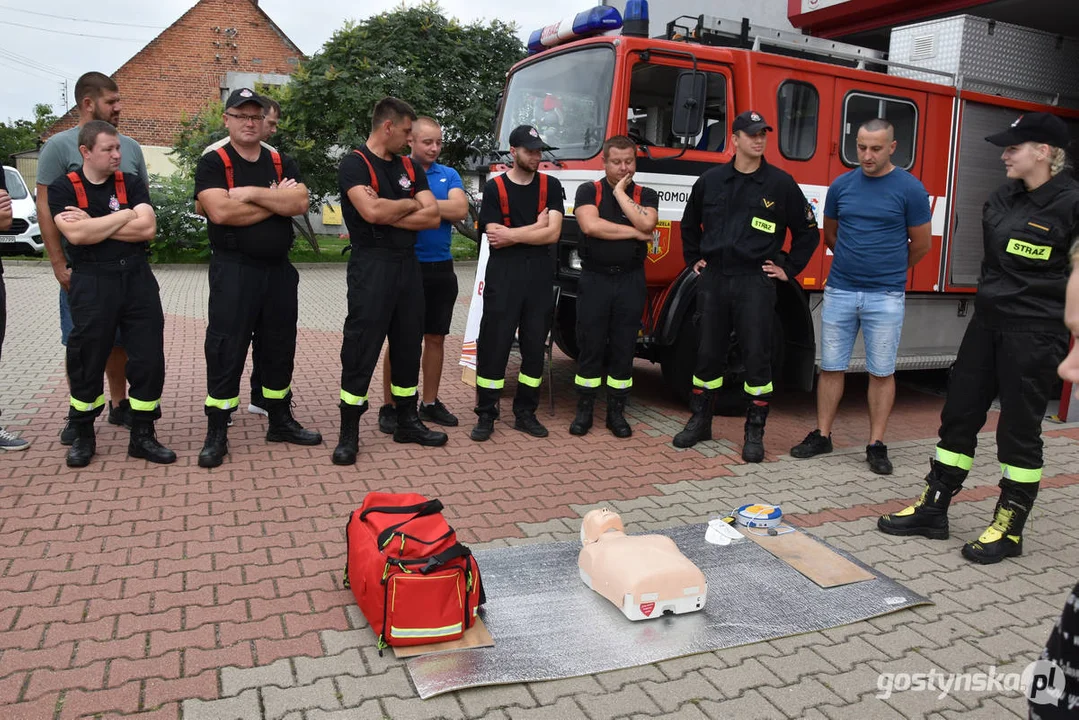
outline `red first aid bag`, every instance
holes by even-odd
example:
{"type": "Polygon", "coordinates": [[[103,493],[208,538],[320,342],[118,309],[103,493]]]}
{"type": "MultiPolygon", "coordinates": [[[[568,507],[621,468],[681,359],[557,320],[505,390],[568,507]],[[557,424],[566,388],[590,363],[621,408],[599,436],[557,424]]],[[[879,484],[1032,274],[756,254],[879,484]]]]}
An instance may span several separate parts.
{"type": "Polygon", "coordinates": [[[414,493],[401,494],[373,492],[366,495],[360,508],[352,512],[346,528],[347,554],[344,585],[351,589],[364,615],[378,637],[379,651],[388,646],[421,645],[459,639],[475,621],[478,606],[484,602],[479,569],[468,547],[461,544],[441,513],[443,504],[414,493]]]}

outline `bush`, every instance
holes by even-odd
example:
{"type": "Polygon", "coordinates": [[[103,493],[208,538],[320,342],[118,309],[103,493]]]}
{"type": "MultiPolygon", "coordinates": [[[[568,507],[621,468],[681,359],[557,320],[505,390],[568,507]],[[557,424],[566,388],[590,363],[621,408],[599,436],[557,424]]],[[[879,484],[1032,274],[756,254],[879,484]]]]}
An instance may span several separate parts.
{"type": "Polygon", "coordinates": [[[180,172],[169,176],[151,175],[150,191],[157,218],[157,234],[150,247],[157,262],[175,261],[185,256],[208,260],[210,253],[206,219],[194,212],[194,181],[180,172]]]}

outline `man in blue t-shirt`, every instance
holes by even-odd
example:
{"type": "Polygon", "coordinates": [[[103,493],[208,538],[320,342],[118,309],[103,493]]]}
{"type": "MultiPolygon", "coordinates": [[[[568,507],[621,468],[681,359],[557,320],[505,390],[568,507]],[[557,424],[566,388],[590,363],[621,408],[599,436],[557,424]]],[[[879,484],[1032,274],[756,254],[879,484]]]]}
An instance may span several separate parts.
{"type": "Polygon", "coordinates": [[[883,438],[895,395],[894,373],[903,320],[908,271],[929,251],[931,243],[931,210],[926,189],[916,177],[891,163],[896,147],[892,123],[878,118],[862,123],[857,136],[859,167],[837,178],[829,189],[825,203],[824,243],[835,253],[825,288],[822,315],[820,376],[817,397],[818,427],[790,452],[796,458],[809,458],[832,450],[831,432],[844,388],[844,377],[860,327],[863,334],[869,378],[868,396],[870,430],[865,459],[876,474],[891,474],[892,467],[883,438]]]}
{"type": "MultiPolygon", "coordinates": [[[[444,339],[449,332],[458,289],[450,248],[453,222],[463,220],[468,214],[468,201],[461,178],[456,170],[436,162],[442,150],[442,129],[435,119],[421,115],[413,124],[410,143],[412,163],[425,169],[429,187],[437,200],[441,221],[439,228],[418,231],[415,248],[422,275],[425,311],[423,345],[421,364],[422,376],[422,400],[418,409],[421,420],[444,426],[457,426],[459,421],[438,398],[444,355],[444,339]]],[[[379,413],[379,427],[382,432],[392,435],[396,426],[396,413],[390,393],[390,360],[388,349],[383,356],[384,403],[379,413]]]]}

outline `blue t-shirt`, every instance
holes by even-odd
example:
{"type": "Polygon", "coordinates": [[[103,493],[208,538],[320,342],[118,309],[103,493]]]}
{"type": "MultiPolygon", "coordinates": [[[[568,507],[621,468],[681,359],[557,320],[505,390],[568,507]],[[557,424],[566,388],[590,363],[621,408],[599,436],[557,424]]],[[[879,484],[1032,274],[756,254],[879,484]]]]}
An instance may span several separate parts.
{"type": "MultiPolygon", "coordinates": [[[[440,262],[453,259],[450,251],[452,224],[448,221],[443,219],[437,229],[418,231],[415,249],[418,262],[440,262]]],[[[436,199],[442,201],[447,200],[451,189],[456,188],[464,190],[463,182],[457,171],[447,166],[434,162],[426,172],[429,186],[436,199]]]]}
{"type": "Polygon", "coordinates": [[[869,177],[858,167],[837,178],[828,189],[824,211],[825,218],[838,219],[837,241],[827,284],[836,289],[851,291],[873,291],[904,290],[907,282],[908,246],[908,228],[930,223],[932,215],[927,191],[919,180],[898,166],[882,177],[869,177]]]}

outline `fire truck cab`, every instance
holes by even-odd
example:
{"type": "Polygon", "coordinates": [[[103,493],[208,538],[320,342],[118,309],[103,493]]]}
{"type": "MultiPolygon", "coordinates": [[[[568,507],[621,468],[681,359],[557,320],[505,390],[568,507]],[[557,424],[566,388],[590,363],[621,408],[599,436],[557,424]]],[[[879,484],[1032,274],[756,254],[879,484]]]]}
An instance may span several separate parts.
{"type": "MultiPolygon", "coordinates": [[[[972,310],[982,255],[981,212],[986,196],[1005,179],[998,150],[983,141],[984,136],[1011,123],[1022,111],[1054,111],[1079,129],[1079,54],[1073,41],[998,23],[987,31],[968,15],[893,30],[890,58],[883,52],[730,20],[702,16],[671,21],[661,37],[604,34],[577,39],[563,27],[545,28],[533,54],[510,69],[495,127],[499,150],[507,150],[509,132],[522,122],[535,125],[552,150],[540,169],[559,178],[568,196],[565,222],[557,248],[557,283],[562,287],[553,329],[555,342],[566,355],[576,357],[576,286],[580,271],[578,227],[572,216],[573,194],[579,184],[603,178],[601,145],[611,135],[626,134],[639,144],[635,181],[658,191],[660,221],[646,256],[648,300],[637,345],[637,356],[660,363],[666,383],[680,396],[688,393],[697,347],[696,277],[684,264],[679,223],[693,182],[705,169],[732,159],[730,123],[738,113],[754,108],[776,129],[769,137],[765,160],[793,174],[816,211],[819,225],[829,185],[837,176],[857,167],[856,134],[861,122],[880,116],[894,123],[898,146],[892,162],[919,177],[928,191],[932,208],[932,249],[908,274],[905,324],[898,362],[899,369],[943,368],[951,365],[972,310]],[[1013,31],[1004,42],[1030,44],[1030,62],[1044,65],[1021,70],[984,60],[985,51],[1013,31]],[[971,72],[969,58],[973,53],[981,65],[971,72]]],[[[773,358],[775,377],[789,387],[811,390],[819,357],[820,308],[832,255],[822,244],[802,274],[778,287],[773,358]]],[[[850,370],[864,370],[864,353],[859,340],[850,370]]],[[[734,341],[730,366],[737,373],[739,352],[734,341]]],[[[488,168],[493,175],[507,168],[497,162],[488,168]]]]}

